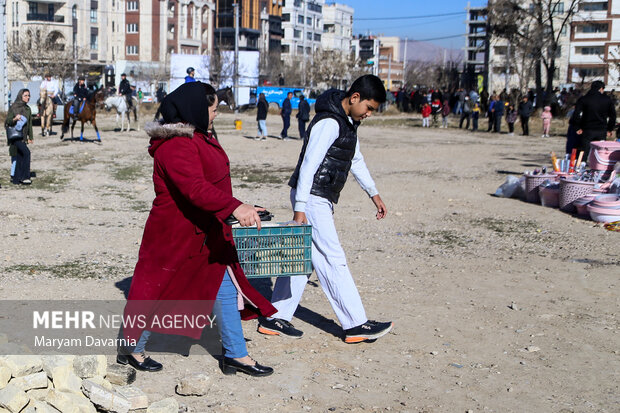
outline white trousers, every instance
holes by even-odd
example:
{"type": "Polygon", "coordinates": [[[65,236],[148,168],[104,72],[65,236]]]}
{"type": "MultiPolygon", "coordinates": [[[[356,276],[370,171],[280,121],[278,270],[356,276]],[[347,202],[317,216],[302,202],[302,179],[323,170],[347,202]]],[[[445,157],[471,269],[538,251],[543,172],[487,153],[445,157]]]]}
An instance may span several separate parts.
{"type": "MultiPolygon", "coordinates": [[[[340,244],[333,219],[333,206],[331,202],[321,197],[310,195],[306,208],[306,217],[313,228],[312,239],[312,262],[320,283],[343,329],[353,328],[365,323],[367,318],[360,296],[349,269],[344,252],[340,244]]],[[[277,277],[272,297],[272,303],[278,312],[271,317],[290,321],[299,303],[308,279],[307,275],[293,277],[277,277]]],[[[295,189],[291,189],[291,201],[294,206],[295,189]]]]}

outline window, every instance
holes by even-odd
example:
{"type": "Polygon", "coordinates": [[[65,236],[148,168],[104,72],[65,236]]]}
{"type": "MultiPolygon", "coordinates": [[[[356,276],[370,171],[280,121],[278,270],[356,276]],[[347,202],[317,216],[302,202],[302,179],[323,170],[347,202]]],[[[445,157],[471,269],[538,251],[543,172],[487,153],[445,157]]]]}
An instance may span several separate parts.
{"type": "Polygon", "coordinates": [[[580,25],[579,28],[581,33],[606,33],[608,30],[608,24],[606,23],[592,23],[588,24],[580,25]]]}
{"type": "Polygon", "coordinates": [[[77,19],[77,5],[74,5],[72,8],[72,19],[77,19]]]}
{"type": "Polygon", "coordinates": [[[115,23],[116,22],[112,21],[112,32],[115,32],[115,23]]]}
{"type": "Polygon", "coordinates": [[[312,37],[313,37],[311,32],[307,32],[306,35],[306,40],[312,41],[312,37]]]}
{"type": "Polygon", "coordinates": [[[289,22],[290,20],[290,14],[288,13],[283,13],[282,16],[282,21],[285,22],[289,22]]]}
{"type": "Polygon", "coordinates": [[[602,2],[592,2],[582,3],[579,5],[579,9],[583,11],[604,11],[608,10],[608,3],[609,2],[606,1],[602,2]]]}
{"type": "Polygon", "coordinates": [[[98,35],[96,34],[91,34],[90,39],[90,49],[93,50],[98,50],[98,35]]]}
{"type": "Polygon", "coordinates": [[[138,53],[138,46],[136,45],[128,45],[126,48],[126,54],[129,55],[137,55],[138,53]]]}
{"type": "Polygon", "coordinates": [[[296,29],[294,29],[294,32],[293,37],[296,38],[300,38],[301,36],[301,31],[296,29]]]}
{"type": "Polygon", "coordinates": [[[13,31],[13,45],[18,46],[19,46],[19,32],[17,31],[13,31]]]}
{"type": "Polygon", "coordinates": [[[315,33],[314,36],[314,41],[319,42],[321,41],[321,35],[317,33],[315,33]]]}
{"type": "Polygon", "coordinates": [[[17,2],[14,3],[13,12],[13,27],[18,27],[19,25],[19,8],[17,2]]]}
{"type": "Polygon", "coordinates": [[[298,47],[297,45],[297,54],[299,55],[303,55],[303,46],[299,45],[298,47]]]}
{"type": "Polygon", "coordinates": [[[168,5],[168,9],[171,14],[174,14],[175,10],[175,3],[173,2],[169,2],[168,5]]]}
{"type": "Polygon", "coordinates": [[[583,47],[577,48],[577,54],[588,55],[601,55],[604,53],[603,48],[603,46],[589,46],[587,47],[583,47]]]}
{"type": "Polygon", "coordinates": [[[557,2],[552,5],[552,15],[554,16],[559,15],[564,13],[564,3],[562,2],[557,2]]]}
{"type": "Polygon", "coordinates": [[[97,23],[97,9],[91,9],[90,12],[90,22],[93,23],[97,23]]]}
{"type": "Polygon", "coordinates": [[[301,7],[302,5],[302,0],[294,0],[294,6],[297,7],[301,7]]]}
{"type": "Polygon", "coordinates": [[[135,0],[133,1],[127,1],[127,11],[137,11],[139,10],[138,6],[139,2],[135,0]]]}
{"type": "Polygon", "coordinates": [[[497,46],[495,47],[494,48],[494,54],[499,56],[503,56],[506,55],[507,51],[507,47],[505,46],[497,46]]]}
{"type": "Polygon", "coordinates": [[[281,53],[288,54],[290,51],[290,46],[286,44],[282,44],[281,47],[281,53]]]}
{"type": "Polygon", "coordinates": [[[38,3],[34,2],[29,2],[29,14],[37,14],[38,12],[38,3]]]}
{"type": "Polygon", "coordinates": [[[564,25],[561,30],[561,36],[566,36],[567,32],[567,25],[564,25]]]}
{"type": "Polygon", "coordinates": [[[600,77],[604,76],[605,72],[604,68],[596,67],[594,68],[577,68],[573,70],[573,78],[577,78],[577,79],[589,77],[600,77]]]}
{"type": "Polygon", "coordinates": [[[136,23],[128,23],[127,26],[127,33],[138,33],[138,24],[136,23]]]}
{"type": "Polygon", "coordinates": [[[314,2],[309,2],[308,5],[308,9],[311,11],[319,13],[322,13],[322,7],[320,4],[312,3],[314,2]]]}
{"type": "Polygon", "coordinates": [[[307,17],[306,20],[306,24],[310,26],[312,26],[312,19],[311,17],[307,17]]]}
{"type": "Polygon", "coordinates": [[[304,23],[304,16],[302,15],[298,15],[298,23],[303,25],[304,23]]]}

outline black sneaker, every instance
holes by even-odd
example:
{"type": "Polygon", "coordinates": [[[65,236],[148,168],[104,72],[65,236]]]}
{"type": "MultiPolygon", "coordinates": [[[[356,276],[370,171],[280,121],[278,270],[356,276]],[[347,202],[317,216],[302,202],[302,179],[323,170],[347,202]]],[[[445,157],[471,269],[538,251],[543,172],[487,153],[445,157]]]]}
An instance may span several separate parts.
{"type": "Polygon", "coordinates": [[[258,328],[258,332],[263,334],[270,335],[282,335],[293,338],[301,338],[303,334],[302,331],[294,328],[293,324],[285,320],[277,318],[274,318],[270,320],[266,318],[260,318],[258,328]]]}
{"type": "Polygon", "coordinates": [[[352,344],[367,341],[373,341],[387,334],[393,327],[393,322],[379,322],[372,320],[368,320],[367,322],[359,326],[345,330],[345,343],[352,344]]]}

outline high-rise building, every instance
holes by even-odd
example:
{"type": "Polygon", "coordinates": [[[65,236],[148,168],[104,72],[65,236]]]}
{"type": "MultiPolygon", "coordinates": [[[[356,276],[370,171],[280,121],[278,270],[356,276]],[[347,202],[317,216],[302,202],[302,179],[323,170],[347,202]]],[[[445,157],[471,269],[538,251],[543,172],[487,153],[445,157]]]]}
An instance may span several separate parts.
{"type": "MultiPolygon", "coordinates": [[[[132,81],[161,81],[166,79],[170,53],[208,54],[212,51],[214,40],[213,32],[215,20],[215,0],[153,0],[149,1],[127,0],[88,1],[70,0],[43,0],[35,1],[15,0],[9,2],[7,9],[8,27],[8,41],[18,47],[23,40],[23,35],[28,28],[39,28],[59,48],[69,48],[77,51],[78,58],[76,64],[78,74],[86,74],[95,81],[103,78],[104,73],[106,82],[118,84],[121,72],[126,72],[132,81]]],[[[10,76],[14,79],[20,78],[20,74],[14,71],[10,76]]]]}
{"type": "Polygon", "coordinates": [[[347,5],[336,3],[330,3],[323,6],[323,24],[322,47],[327,50],[337,50],[346,53],[350,53],[351,49],[351,43],[353,36],[353,21],[354,9],[347,5]]]}
{"type": "Polygon", "coordinates": [[[380,43],[379,39],[373,36],[357,36],[352,39],[351,53],[357,62],[359,59],[359,64],[368,68],[370,73],[379,76],[379,65],[380,43]]]}
{"type": "Polygon", "coordinates": [[[481,90],[488,87],[489,43],[489,37],[487,21],[487,9],[484,7],[470,7],[468,2],[467,13],[465,43],[464,52],[465,50],[462,81],[463,86],[468,89],[472,89],[481,90]]]}
{"type": "Polygon", "coordinates": [[[323,31],[323,14],[324,0],[289,0],[285,2],[282,11],[282,26],[284,33],[284,37],[282,40],[282,58],[289,58],[294,56],[304,58],[310,58],[317,49],[321,47],[323,31]]]}
{"type": "Polygon", "coordinates": [[[260,31],[259,52],[266,54],[276,54],[279,58],[281,50],[281,44],[283,35],[282,24],[282,6],[283,0],[260,0],[260,20],[261,22],[260,31]]]}
{"type": "Polygon", "coordinates": [[[235,4],[238,4],[239,10],[239,35],[238,44],[239,50],[259,51],[259,40],[261,31],[260,20],[260,0],[215,0],[216,6],[216,13],[217,19],[214,33],[215,39],[215,48],[218,50],[233,50],[235,46],[235,4]]]}

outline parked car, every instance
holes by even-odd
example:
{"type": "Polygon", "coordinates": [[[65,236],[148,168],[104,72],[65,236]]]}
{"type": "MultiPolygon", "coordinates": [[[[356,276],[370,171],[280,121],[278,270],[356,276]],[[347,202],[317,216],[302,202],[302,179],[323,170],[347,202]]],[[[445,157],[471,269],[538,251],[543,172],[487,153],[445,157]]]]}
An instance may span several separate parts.
{"type": "Polygon", "coordinates": [[[155,98],[152,93],[148,92],[143,92],[142,104],[143,103],[151,103],[155,102],[155,98]]]}

